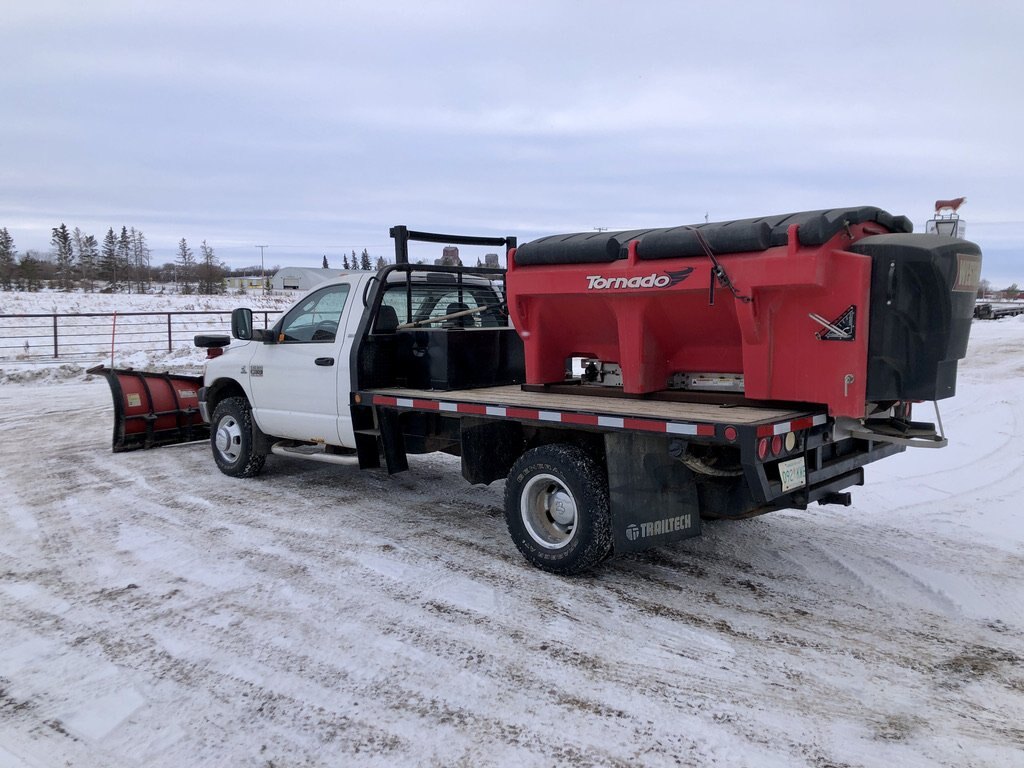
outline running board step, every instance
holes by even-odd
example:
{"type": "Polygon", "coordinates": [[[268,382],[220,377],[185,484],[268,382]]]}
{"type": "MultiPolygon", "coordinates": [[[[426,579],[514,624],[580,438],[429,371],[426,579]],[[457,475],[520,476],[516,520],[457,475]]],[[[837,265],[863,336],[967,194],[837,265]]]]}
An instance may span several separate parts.
{"type": "Polygon", "coordinates": [[[271,446],[271,452],[276,455],[347,466],[353,466],[356,462],[355,452],[346,449],[334,448],[329,452],[324,446],[305,444],[295,444],[284,440],[271,446]]]}

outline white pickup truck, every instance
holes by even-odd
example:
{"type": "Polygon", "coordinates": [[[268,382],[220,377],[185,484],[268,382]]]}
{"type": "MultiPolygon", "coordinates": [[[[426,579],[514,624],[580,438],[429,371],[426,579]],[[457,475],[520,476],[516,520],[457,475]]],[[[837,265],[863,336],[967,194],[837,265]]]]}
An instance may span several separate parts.
{"type": "MultiPolygon", "coordinates": [[[[252,311],[242,308],[232,314],[232,340],[225,336],[197,336],[208,355],[204,378],[107,370],[115,401],[114,451],[194,439],[206,430],[217,467],[230,477],[256,476],[270,454],[348,465],[398,472],[408,468],[408,455],[442,452],[461,457],[463,477],[473,484],[505,480],[505,520],[517,548],[532,565],[558,574],[578,574],[611,556],[699,535],[703,518],[744,518],[784,508],[804,508],[813,503],[850,504],[849,487],[864,483],[864,466],[916,444],[944,445],[933,425],[910,421],[909,401],[872,404],[871,419],[835,419],[823,405],[752,401],[739,392],[667,390],[638,397],[571,369],[563,382],[528,386],[523,342],[508,318],[504,269],[409,265],[408,239],[505,246],[511,263],[515,256],[514,238],[479,238],[411,232],[399,226],[395,230],[397,263],[377,273],[352,272],[324,283],[298,300],[271,328],[254,328],[252,311]]],[[[954,359],[966,345],[966,330],[949,352],[954,359]]]]}

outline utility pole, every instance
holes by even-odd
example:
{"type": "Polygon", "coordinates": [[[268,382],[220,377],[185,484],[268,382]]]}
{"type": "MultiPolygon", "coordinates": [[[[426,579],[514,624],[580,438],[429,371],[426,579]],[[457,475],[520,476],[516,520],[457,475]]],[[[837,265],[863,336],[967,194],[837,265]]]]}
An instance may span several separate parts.
{"type": "Polygon", "coordinates": [[[266,281],[265,277],[264,254],[264,250],[269,246],[265,245],[255,245],[256,248],[260,249],[261,255],[261,284],[264,295],[267,293],[266,281]]]}

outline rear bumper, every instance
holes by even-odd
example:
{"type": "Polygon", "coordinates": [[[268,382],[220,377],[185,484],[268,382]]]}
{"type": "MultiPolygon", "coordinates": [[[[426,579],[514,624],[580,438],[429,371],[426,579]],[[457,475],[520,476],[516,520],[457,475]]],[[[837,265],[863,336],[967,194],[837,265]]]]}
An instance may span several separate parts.
{"type": "Polygon", "coordinates": [[[751,484],[753,489],[763,494],[762,501],[777,509],[790,508],[804,509],[812,503],[826,498],[847,488],[864,484],[864,467],[869,464],[904,451],[906,446],[884,442],[856,439],[848,439],[830,443],[825,443],[809,449],[804,454],[806,465],[806,485],[786,493],[782,492],[781,483],[769,475],[764,464],[755,465],[756,482],[751,484]]]}

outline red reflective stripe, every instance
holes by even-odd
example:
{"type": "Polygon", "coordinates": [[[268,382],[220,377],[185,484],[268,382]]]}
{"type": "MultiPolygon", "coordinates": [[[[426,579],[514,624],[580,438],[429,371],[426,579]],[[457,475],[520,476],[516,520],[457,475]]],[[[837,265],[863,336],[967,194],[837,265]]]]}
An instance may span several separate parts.
{"type": "Polygon", "coordinates": [[[562,423],[566,423],[575,424],[595,426],[598,425],[598,417],[596,416],[585,414],[565,413],[561,413],[561,419],[562,423]]]}
{"type": "MultiPolygon", "coordinates": [[[[600,426],[600,417],[592,414],[553,411],[502,406],[493,406],[504,409],[505,418],[521,419],[590,426],[600,426]],[[558,417],[557,421],[541,418],[541,413],[554,415],[558,417]]],[[[372,395],[372,403],[376,405],[398,407],[409,407],[424,410],[441,411],[441,401],[395,397],[387,395],[372,395]],[[412,403],[399,406],[399,399],[412,403]]],[[[617,417],[606,415],[607,419],[622,418],[622,429],[661,433],[668,433],[668,422],[634,417],[617,417]]],[[[464,414],[488,415],[498,419],[502,416],[487,412],[488,406],[474,403],[454,403],[455,412],[464,414]]],[[[692,426],[698,437],[714,437],[716,433],[716,426],[707,424],[690,424],[674,422],[678,426],[692,426]]],[[[757,428],[758,436],[773,436],[773,425],[766,425],[757,428]]]]}
{"type": "Polygon", "coordinates": [[[506,415],[510,418],[519,418],[533,420],[539,420],[539,411],[537,410],[514,408],[510,407],[506,409],[506,415]]]}
{"type": "Polygon", "coordinates": [[[623,427],[626,429],[631,429],[664,433],[666,430],[666,422],[655,421],[644,419],[626,417],[623,420],[623,427]]]}

